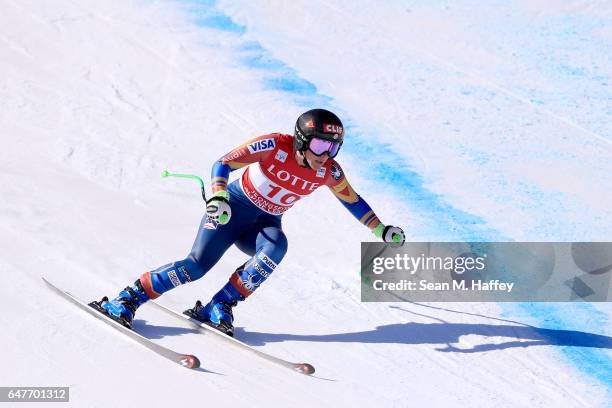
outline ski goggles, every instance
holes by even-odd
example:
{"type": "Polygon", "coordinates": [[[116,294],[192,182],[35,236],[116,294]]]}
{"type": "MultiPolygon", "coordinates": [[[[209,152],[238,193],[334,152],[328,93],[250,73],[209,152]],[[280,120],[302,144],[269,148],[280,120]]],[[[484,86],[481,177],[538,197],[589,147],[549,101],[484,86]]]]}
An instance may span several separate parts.
{"type": "Polygon", "coordinates": [[[327,153],[330,158],[334,158],[337,154],[340,147],[340,143],[323,139],[317,138],[315,137],[310,140],[308,148],[314,155],[319,156],[324,155],[322,154],[327,153]]]}

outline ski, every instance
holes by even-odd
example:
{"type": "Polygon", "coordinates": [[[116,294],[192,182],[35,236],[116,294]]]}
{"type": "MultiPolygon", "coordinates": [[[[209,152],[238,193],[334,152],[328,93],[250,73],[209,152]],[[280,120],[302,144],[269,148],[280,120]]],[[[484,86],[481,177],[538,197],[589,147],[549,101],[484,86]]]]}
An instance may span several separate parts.
{"type": "Polygon", "coordinates": [[[106,315],[98,311],[93,307],[75,297],[71,294],[59,288],[43,277],[43,281],[48,285],[48,287],[68,301],[101,321],[102,321],[153,352],[182,366],[191,369],[195,369],[201,366],[198,358],[194,355],[182,354],[174,351],[158,344],[130,329],[117,322],[106,315]]]}
{"type": "Polygon", "coordinates": [[[251,346],[225,334],[195,319],[173,310],[153,301],[149,301],[148,303],[170,315],[176,318],[186,320],[202,333],[207,334],[212,334],[230,344],[243,350],[248,351],[269,362],[292,370],[305,375],[311,375],[315,372],[315,368],[311,364],[305,363],[293,363],[258,350],[251,346]]]}

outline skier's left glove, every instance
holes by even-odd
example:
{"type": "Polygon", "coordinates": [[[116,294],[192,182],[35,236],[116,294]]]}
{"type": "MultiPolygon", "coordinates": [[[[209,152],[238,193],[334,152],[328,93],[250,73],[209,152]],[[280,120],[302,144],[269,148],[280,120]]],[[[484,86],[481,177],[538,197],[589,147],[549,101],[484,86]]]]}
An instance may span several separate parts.
{"type": "Polygon", "coordinates": [[[400,246],[404,244],[405,240],[405,234],[403,230],[399,227],[393,226],[385,226],[384,224],[380,223],[372,232],[379,238],[383,239],[384,242],[397,244],[400,246]]]}
{"type": "Polygon", "coordinates": [[[231,208],[229,204],[229,193],[226,191],[219,191],[213,195],[213,197],[206,202],[206,211],[208,216],[213,220],[217,221],[219,224],[224,225],[228,223],[231,217],[231,208]]]}

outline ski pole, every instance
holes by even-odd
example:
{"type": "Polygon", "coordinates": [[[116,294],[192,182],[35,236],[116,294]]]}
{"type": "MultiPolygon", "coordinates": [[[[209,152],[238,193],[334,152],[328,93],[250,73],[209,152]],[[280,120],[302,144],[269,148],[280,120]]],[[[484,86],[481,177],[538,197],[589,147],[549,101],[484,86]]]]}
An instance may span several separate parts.
{"type": "Polygon", "coordinates": [[[199,176],[188,174],[170,173],[169,171],[165,170],[164,170],[161,175],[163,178],[170,177],[175,177],[193,179],[197,180],[199,182],[201,189],[202,197],[205,202],[207,201],[206,196],[205,190],[205,186],[203,181],[199,176]]]}

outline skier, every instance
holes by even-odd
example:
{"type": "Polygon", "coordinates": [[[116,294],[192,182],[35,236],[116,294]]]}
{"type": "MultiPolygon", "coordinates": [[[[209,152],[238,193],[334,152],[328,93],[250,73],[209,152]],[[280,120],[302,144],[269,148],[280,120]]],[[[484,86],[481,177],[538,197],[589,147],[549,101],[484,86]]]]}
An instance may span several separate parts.
{"type": "Polygon", "coordinates": [[[322,185],[326,185],[348,210],[377,237],[387,242],[404,243],[404,231],[399,227],[383,225],[367,203],[355,192],[348,182],[340,165],[334,160],[344,142],[344,128],[339,118],[331,112],[323,109],[313,109],[302,114],[296,122],[294,135],[274,133],[255,138],[229,152],[213,165],[211,177],[213,196],[209,200],[192,249],[187,258],[145,273],[110,301],[106,297],[98,303],[110,317],[130,328],[138,306],[178,286],[201,278],[214,266],[228,248],[233,244],[251,257],[233,272],[226,285],[205,305],[198,300],[193,308],[186,310],[186,314],[233,337],[233,320],[232,308],[252,294],[270,275],[282,260],[287,250],[287,240],[281,225],[282,214],[288,210],[300,199],[310,194],[322,185]],[[240,179],[227,185],[230,172],[248,166],[240,179]]]}

